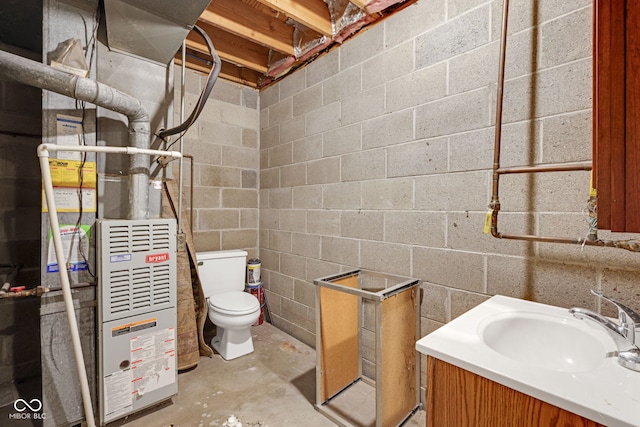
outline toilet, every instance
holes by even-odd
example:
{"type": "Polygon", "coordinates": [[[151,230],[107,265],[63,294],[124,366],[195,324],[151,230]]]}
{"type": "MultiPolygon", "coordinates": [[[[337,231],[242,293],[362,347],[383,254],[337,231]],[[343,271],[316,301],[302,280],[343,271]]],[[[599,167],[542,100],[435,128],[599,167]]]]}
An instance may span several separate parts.
{"type": "Polygon", "coordinates": [[[244,291],[247,252],[242,250],[226,250],[220,251],[199,252],[196,254],[199,275],[204,295],[207,301],[207,307],[209,319],[216,327],[216,335],[211,342],[212,347],[226,360],[230,360],[252,352],[254,349],[250,329],[251,325],[260,317],[260,303],[254,295],[244,291]]]}

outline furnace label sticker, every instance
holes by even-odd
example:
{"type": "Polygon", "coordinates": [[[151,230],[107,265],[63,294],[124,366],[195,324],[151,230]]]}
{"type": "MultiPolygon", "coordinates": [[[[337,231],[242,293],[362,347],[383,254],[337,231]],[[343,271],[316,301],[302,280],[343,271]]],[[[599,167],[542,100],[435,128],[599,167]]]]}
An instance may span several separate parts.
{"type": "Polygon", "coordinates": [[[149,392],[168,386],[176,381],[176,369],[175,328],[167,328],[156,332],[132,337],[130,341],[130,350],[132,378],[132,392],[135,397],[140,397],[149,392]]]}
{"type": "MultiPolygon", "coordinates": [[[[64,257],[66,261],[66,267],[67,271],[75,271],[88,270],[88,265],[87,258],[89,253],[90,225],[81,225],[79,228],[74,225],[60,225],[59,227],[63,250],[64,257]]],[[[49,243],[47,265],[47,273],[53,273],[59,271],[51,230],[49,232],[49,243]]]]}
{"type": "Polygon", "coordinates": [[[105,419],[115,418],[120,414],[125,414],[131,411],[133,406],[132,393],[132,374],[131,369],[123,369],[104,376],[103,382],[105,401],[105,419]]]}

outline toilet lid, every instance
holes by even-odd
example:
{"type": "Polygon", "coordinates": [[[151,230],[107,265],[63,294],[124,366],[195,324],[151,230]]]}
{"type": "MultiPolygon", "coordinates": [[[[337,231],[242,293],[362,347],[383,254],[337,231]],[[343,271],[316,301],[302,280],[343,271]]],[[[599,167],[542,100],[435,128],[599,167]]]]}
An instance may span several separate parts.
{"type": "Polygon", "coordinates": [[[239,291],[232,291],[216,295],[213,297],[209,298],[209,306],[216,309],[218,311],[233,314],[239,314],[250,313],[259,309],[260,304],[257,298],[253,295],[247,292],[239,291]]]}

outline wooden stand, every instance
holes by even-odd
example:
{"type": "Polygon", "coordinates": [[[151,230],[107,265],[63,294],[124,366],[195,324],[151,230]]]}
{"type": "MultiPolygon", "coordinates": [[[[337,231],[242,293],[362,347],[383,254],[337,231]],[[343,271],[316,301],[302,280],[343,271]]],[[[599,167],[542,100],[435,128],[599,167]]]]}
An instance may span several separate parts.
{"type": "Polygon", "coordinates": [[[354,426],[330,406],[329,401],[345,391],[361,379],[375,387],[376,427],[398,426],[410,417],[420,405],[419,354],[414,350],[420,328],[419,297],[419,280],[358,270],[314,280],[316,291],[316,409],[341,426],[354,426]],[[362,360],[361,356],[363,299],[373,301],[375,308],[375,360],[376,378],[375,382],[362,375],[362,360]]]}

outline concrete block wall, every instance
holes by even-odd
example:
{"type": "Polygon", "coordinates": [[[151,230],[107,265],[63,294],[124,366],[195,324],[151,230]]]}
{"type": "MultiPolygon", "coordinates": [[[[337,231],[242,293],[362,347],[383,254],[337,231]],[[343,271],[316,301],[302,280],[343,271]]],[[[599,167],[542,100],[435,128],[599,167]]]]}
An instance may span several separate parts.
{"type": "MultiPolygon", "coordinates": [[[[616,249],[499,240],[483,233],[483,222],[490,203],[496,92],[502,1],[473,0],[421,0],[326,54],[260,93],[260,252],[266,289],[275,325],[311,346],[315,345],[314,279],[357,267],[420,278],[425,295],[421,308],[422,336],[430,332],[497,293],[565,307],[578,305],[612,314],[588,292],[595,287],[639,310],[640,255],[616,249]]],[[[573,0],[568,2],[515,0],[511,1],[502,138],[502,166],[529,165],[591,160],[592,11],[590,0],[573,0]]],[[[530,176],[510,175],[500,181],[500,232],[512,234],[535,234],[575,238],[587,235],[586,208],[590,179],[588,171],[530,176]]]]}
{"type": "MultiPolygon", "coordinates": [[[[258,256],[258,222],[259,116],[257,91],[219,78],[198,120],[186,133],[184,139],[184,153],[194,157],[194,189],[193,205],[194,243],[198,251],[237,249],[246,249],[250,256],[258,256]]],[[[207,75],[187,70],[185,81],[185,118],[190,115],[206,83],[207,75]]],[[[181,70],[177,66],[174,71],[175,78],[174,91],[174,124],[180,124],[181,70]]],[[[185,205],[190,206],[190,160],[185,158],[183,173],[185,185],[183,192],[185,205]]],[[[183,227],[189,228],[189,219],[185,217],[183,227]]]]}

